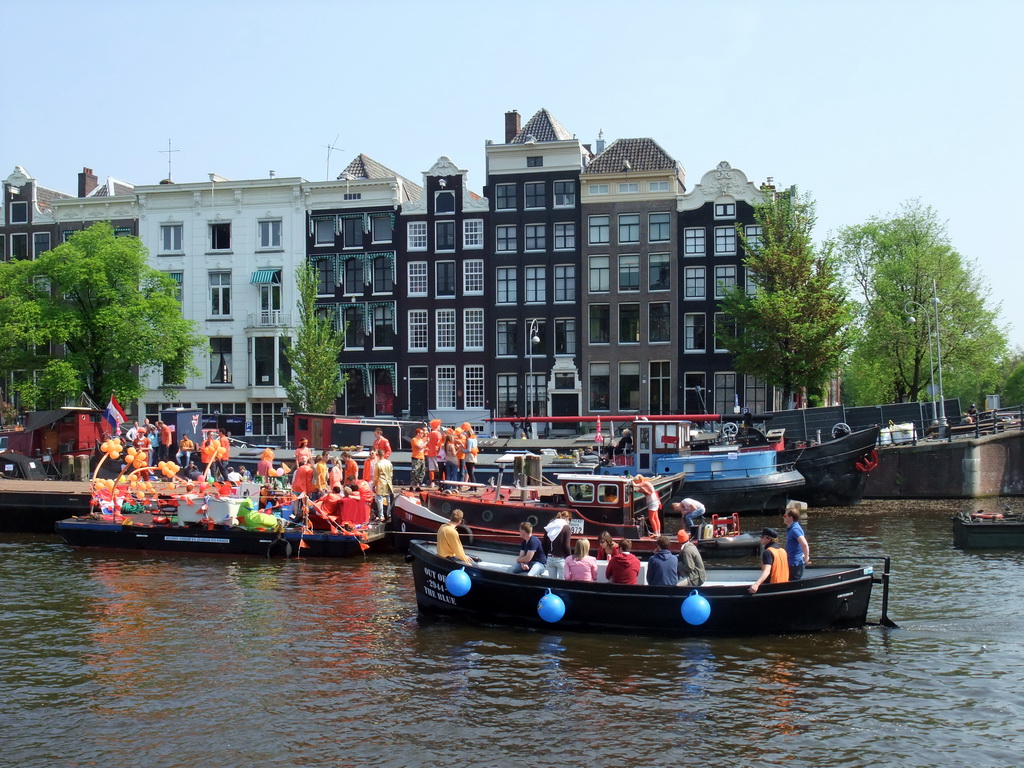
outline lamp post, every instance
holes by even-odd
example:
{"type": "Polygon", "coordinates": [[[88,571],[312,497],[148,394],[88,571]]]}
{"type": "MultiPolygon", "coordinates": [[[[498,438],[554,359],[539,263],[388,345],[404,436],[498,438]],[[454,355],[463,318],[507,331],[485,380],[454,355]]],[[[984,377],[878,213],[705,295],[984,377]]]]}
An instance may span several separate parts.
{"type": "Polygon", "coordinates": [[[530,320],[528,331],[528,338],[529,346],[528,350],[529,362],[529,376],[526,387],[527,407],[527,415],[531,439],[537,439],[537,431],[535,422],[533,420],[533,392],[535,388],[533,378],[533,347],[541,341],[537,334],[538,326],[538,322],[535,318],[530,320]]]}
{"type": "MultiPolygon", "coordinates": [[[[911,306],[917,307],[922,313],[925,319],[928,338],[929,368],[929,382],[937,396],[937,403],[935,411],[936,422],[941,426],[945,426],[947,422],[945,417],[941,366],[941,354],[939,346],[938,319],[938,297],[933,293],[933,302],[935,313],[935,336],[939,381],[937,393],[934,387],[934,381],[935,363],[933,363],[931,342],[932,328],[927,308],[912,299],[907,301],[904,308],[909,317],[910,323],[915,323],[916,319],[911,313],[911,306]]],[[[933,292],[935,291],[935,284],[933,280],[933,292]]]]}
{"type": "Polygon", "coordinates": [[[940,339],[939,326],[939,314],[938,310],[939,300],[937,296],[937,284],[933,277],[933,296],[932,301],[935,315],[936,358],[939,380],[939,420],[941,426],[946,426],[947,424],[944,408],[944,401],[940,339]]]}
{"type": "MultiPolygon", "coordinates": [[[[926,324],[928,345],[929,365],[929,384],[934,395],[934,366],[932,352],[932,335],[929,315],[926,308],[918,302],[909,299],[905,304],[904,310],[912,324],[916,324],[917,320],[912,313],[912,307],[917,307],[923,314],[926,324]]],[[[937,409],[932,412],[937,419],[937,409]]]]}

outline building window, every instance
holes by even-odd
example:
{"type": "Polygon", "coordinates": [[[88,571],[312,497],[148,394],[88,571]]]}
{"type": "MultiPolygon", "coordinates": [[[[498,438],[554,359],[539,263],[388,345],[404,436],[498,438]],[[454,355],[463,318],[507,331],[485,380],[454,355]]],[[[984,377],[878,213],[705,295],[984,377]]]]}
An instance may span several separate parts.
{"type": "Polygon", "coordinates": [[[210,239],[210,251],[223,251],[230,250],[231,246],[231,222],[218,222],[209,225],[210,239]]]}
{"type": "Polygon", "coordinates": [[[576,277],[575,265],[555,265],[554,270],[554,301],[559,302],[576,302],[576,297],[575,285],[576,277]]]}
{"type": "Polygon", "coordinates": [[[747,252],[755,251],[761,248],[763,240],[763,228],[758,225],[748,225],[745,227],[746,247],[747,252]]]}
{"type": "Polygon", "coordinates": [[[707,405],[706,374],[699,372],[686,372],[684,375],[684,384],[685,402],[683,405],[684,412],[708,413],[707,405]]]}
{"type": "Polygon", "coordinates": [[[314,234],[316,246],[323,246],[334,245],[336,236],[336,219],[332,217],[325,219],[319,219],[314,222],[314,234]]]}
{"type": "Polygon", "coordinates": [[[527,224],[525,227],[525,250],[529,251],[544,250],[546,247],[546,226],[542,224],[527,224]]]}
{"type": "Polygon", "coordinates": [[[543,156],[527,156],[527,167],[543,167],[543,156]]]}
{"type": "Polygon", "coordinates": [[[366,309],[362,306],[349,306],[339,305],[339,319],[345,338],[345,350],[363,350],[366,345],[366,334],[363,321],[363,313],[366,309]]]}
{"type": "Polygon", "coordinates": [[[639,193],[639,182],[626,182],[618,184],[618,193],[624,194],[639,193]]]}
{"type": "Polygon", "coordinates": [[[608,244],[610,241],[610,217],[606,215],[590,216],[588,220],[589,226],[589,236],[588,240],[591,245],[600,244],[608,244]]]}
{"type": "Polygon", "coordinates": [[[565,250],[574,249],[576,245],[575,238],[575,223],[558,223],[554,225],[554,246],[555,250],[565,250]]]}
{"type": "Polygon", "coordinates": [[[496,251],[501,252],[509,252],[516,251],[517,247],[517,230],[516,226],[498,226],[496,229],[496,251]]]}
{"type": "Polygon", "coordinates": [[[463,343],[465,351],[484,351],[484,310],[481,308],[473,308],[471,309],[465,309],[463,313],[463,343]]]}
{"type": "Polygon", "coordinates": [[[735,401],[736,389],[736,377],[735,373],[729,372],[716,372],[714,376],[715,385],[714,396],[714,408],[717,413],[722,414],[731,413],[735,401]]]}
{"type": "Polygon", "coordinates": [[[609,257],[605,255],[589,257],[589,291],[592,293],[601,293],[610,291],[610,268],[609,257]]]}
{"type": "Polygon", "coordinates": [[[393,258],[389,256],[385,257],[378,257],[373,260],[373,292],[376,294],[388,294],[393,293],[394,289],[393,270],[393,258]]]}
{"type": "Polygon", "coordinates": [[[257,337],[253,339],[253,385],[267,387],[276,386],[275,376],[277,369],[277,337],[257,337]]]}
{"type": "Polygon", "coordinates": [[[322,258],[315,261],[315,267],[317,278],[317,289],[318,295],[333,295],[335,287],[335,263],[333,258],[322,258]]]}
{"type": "Polygon", "coordinates": [[[391,349],[394,347],[395,337],[393,318],[393,306],[378,306],[373,308],[373,326],[374,332],[373,347],[376,349],[391,349]]]}
{"type": "Polygon", "coordinates": [[[590,411],[608,411],[610,406],[610,365],[606,363],[590,363],[589,369],[590,411]]]}
{"type": "Polygon", "coordinates": [[[209,278],[211,306],[211,316],[231,316],[231,275],[230,271],[209,272],[209,278]]]}
{"type": "Polygon", "coordinates": [[[684,318],[684,351],[690,352],[705,351],[706,347],[706,340],[705,315],[702,313],[687,313],[684,318]]]}
{"type": "Polygon", "coordinates": [[[536,209],[543,208],[545,204],[545,184],[542,182],[528,182],[524,184],[524,209],[536,209]]]}
{"type": "Polygon", "coordinates": [[[439,409],[452,409],[456,408],[456,366],[436,366],[436,394],[435,407],[439,409]]]}
{"type": "Polygon", "coordinates": [[[652,181],[648,183],[648,192],[666,192],[670,190],[669,181],[666,180],[662,181],[652,181]]]}
{"type": "Polygon", "coordinates": [[[10,204],[10,224],[24,224],[28,223],[28,203],[25,201],[15,201],[10,204]]]}
{"type": "Polygon", "coordinates": [[[169,272],[168,275],[174,281],[175,285],[174,297],[180,304],[182,301],[183,293],[182,289],[183,277],[184,272],[169,272]]]}
{"type": "Polygon", "coordinates": [[[484,386],[484,365],[467,365],[464,369],[464,407],[467,409],[483,409],[485,405],[484,386]]]}
{"type": "Polygon", "coordinates": [[[639,255],[633,254],[628,255],[620,255],[618,259],[618,269],[619,291],[638,291],[640,287],[640,259],[639,255]]]}
{"type": "Polygon", "coordinates": [[[640,240],[640,218],[639,214],[623,214],[618,216],[618,243],[638,243],[640,240]]]}
{"type": "Polygon", "coordinates": [[[362,216],[358,218],[342,218],[341,222],[343,241],[343,248],[348,249],[354,249],[361,248],[363,243],[362,216]]]}
{"type": "Polygon", "coordinates": [[[428,352],[428,310],[410,310],[408,313],[408,352],[428,352]]]}
{"type": "Polygon", "coordinates": [[[178,253],[182,251],[182,224],[172,224],[170,225],[161,225],[160,229],[161,233],[161,253],[178,253]]]}
{"type": "Polygon", "coordinates": [[[588,195],[598,195],[609,194],[609,184],[589,184],[588,187],[588,195]]]}
{"type": "Polygon", "coordinates": [[[429,287],[428,272],[428,266],[427,262],[409,262],[407,267],[408,281],[408,294],[410,297],[415,296],[427,296],[429,287]]]}
{"type": "Polygon", "coordinates": [[[421,251],[427,249],[427,223],[420,221],[407,223],[407,231],[408,249],[412,251],[421,251]]]}
{"type": "Polygon", "coordinates": [[[748,271],[746,274],[746,291],[747,295],[754,296],[757,292],[758,285],[754,276],[748,271]]]}
{"type": "Polygon", "coordinates": [[[566,208],[575,207],[576,200],[575,181],[553,181],[554,203],[554,208],[566,208]]]}
{"type": "Polygon", "coordinates": [[[228,337],[211,337],[210,342],[211,351],[210,360],[210,384],[231,384],[233,380],[232,367],[232,339],[228,337]]]}
{"type": "Polygon", "coordinates": [[[28,258],[28,238],[27,234],[19,233],[11,235],[11,246],[12,252],[11,254],[13,259],[24,259],[28,258]]]}
{"type": "Polygon", "coordinates": [[[37,232],[33,234],[33,258],[37,258],[42,254],[50,250],[51,248],[51,234],[48,232],[37,232]]]}
{"type": "Polygon", "coordinates": [[[435,311],[435,330],[436,334],[435,341],[437,351],[455,351],[456,347],[456,309],[440,309],[435,311]]]}
{"type": "Polygon", "coordinates": [[[516,184],[497,184],[495,187],[495,198],[496,210],[515,210],[517,206],[516,203],[516,184]]]}
{"type": "Polygon", "coordinates": [[[547,375],[543,373],[535,373],[531,376],[527,375],[527,389],[526,396],[529,403],[529,412],[536,416],[542,416],[547,414],[547,375]]]}
{"type": "Polygon", "coordinates": [[[356,200],[361,200],[361,193],[345,192],[347,193],[343,193],[343,200],[347,201],[356,200]]]}
{"type": "Polygon", "coordinates": [[[517,269],[514,267],[499,267],[496,271],[496,303],[501,304],[517,303],[518,299],[517,284],[517,269]]]}
{"type": "Polygon", "coordinates": [[[524,274],[525,282],[525,302],[532,303],[546,302],[546,268],[542,266],[527,266],[524,274]]]}
{"type": "Polygon", "coordinates": [[[648,328],[649,340],[652,343],[671,342],[670,304],[667,302],[651,302],[649,306],[648,328]]]}
{"type": "Polygon", "coordinates": [[[715,228],[715,255],[734,255],[736,252],[736,231],[734,227],[729,226],[715,228]]]}
{"type": "Polygon", "coordinates": [[[706,251],[706,243],[705,228],[688,228],[684,230],[684,256],[693,256],[704,255],[706,251]]]}
{"type": "Polygon", "coordinates": [[[661,291],[670,289],[671,281],[671,264],[670,255],[666,253],[649,254],[649,271],[648,278],[650,291],[661,291]]]}
{"type": "Polygon", "coordinates": [[[671,378],[671,364],[667,361],[652,361],[649,365],[649,411],[653,414],[664,414],[671,413],[671,393],[672,389],[671,378]]]}
{"type": "Polygon", "coordinates": [[[620,362],[619,366],[618,387],[618,407],[620,411],[638,411],[640,407],[640,364],[636,362],[620,362]]]}
{"type": "Polygon", "coordinates": [[[439,221],[435,223],[435,251],[455,251],[455,221],[439,221]]]}
{"type": "Polygon", "coordinates": [[[477,259],[467,260],[463,263],[463,295],[482,295],[484,291],[484,264],[483,260],[477,259]]]}
{"type": "Polygon", "coordinates": [[[483,219],[468,219],[463,221],[463,247],[469,249],[477,249],[483,247],[483,219]]]}
{"type": "Polygon", "coordinates": [[[363,260],[360,258],[349,258],[344,261],[344,291],[345,295],[361,295],[364,291],[364,271],[363,260]]]}
{"type": "Polygon", "coordinates": [[[0,233],[0,261],[5,261],[7,256],[6,251],[6,236],[2,233],[0,233]]]}
{"type": "Polygon", "coordinates": [[[620,344],[635,344],[640,342],[640,304],[628,303],[630,304],[620,304],[618,308],[619,313],[618,336],[618,340],[620,344]]]}
{"type": "Polygon", "coordinates": [[[731,316],[726,313],[716,312],[714,316],[715,330],[714,348],[716,352],[729,352],[726,343],[718,338],[719,333],[729,334],[730,336],[735,334],[736,326],[735,322],[731,316]]]}
{"type": "Polygon", "coordinates": [[[496,398],[497,414],[504,417],[513,416],[518,414],[517,402],[517,395],[518,385],[517,376],[513,374],[501,374],[497,376],[496,398]]]}
{"type": "Polygon", "coordinates": [[[259,238],[259,248],[264,249],[280,249],[282,241],[282,222],[279,218],[272,220],[262,220],[258,222],[259,238]]]}
{"type": "Polygon", "coordinates": [[[446,214],[455,214],[455,194],[451,191],[440,191],[435,193],[435,214],[441,215],[446,214]]]}
{"type": "Polygon", "coordinates": [[[518,356],[518,343],[517,322],[514,320],[498,320],[496,323],[496,352],[497,356],[518,356]]]}
{"type": "Polygon", "coordinates": [[[762,380],[749,375],[744,377],[744,405],[749,409],[751,413],[763,413],[767,408],[767,399],[768,389],[766,383],[762,380]]]}
{"type": "Polygon", "coordinates": [[[684,298],[689,299],[705,299],[705,267],[686,267],[684,270],[684,298]]]}
{"type": "Polygon", "coordinates": [[[719,299],[724,297],[728,291],[736,287],[737,283],[737,269],[735,265],[715,266],[715,298],[719,299]]]}
{"type": "Polygon", "coordinates": [[[668,242],[671,238],[671,213],[660,212],[658,213],[650,213],[648,216],[648,242],[668,242]]]}
{"type": "Polygon", "coordinates": [[[437,262],[435,266],[435,295],[438,297],[454,297],[456,294],[456,266],[454,261],[444,261],[442,262],[437,262]]]}
{"type": "Polygon", "coordinates": [[[716,203],[714,206],[714,216],[716,219],[735,218],[736,214],[736,208],[735,203],[716,203]]]}
{"type": "Polygon", "coordinates": [[[606,304],[593,304],[589,306],[589,339],[591,344],[605,344],[610,343],[610,307],[606,304]]]}
{"type": "Polygon", "coordinates": [[[371,216],[371,221],[372,241],[375,243],[389,243],[393,241],[393,218],[389,213],[388,215],[371,216]]]}
{"type": "Polygon", "coordinates": [[[555,333],[554,340],[555,344],[554,351],[555,355],[575,355],[577,348],[576,338],[577,334],[576,320],[573,318],[566,318],[562,319],[555,319],[554,324],[555,333]]]}

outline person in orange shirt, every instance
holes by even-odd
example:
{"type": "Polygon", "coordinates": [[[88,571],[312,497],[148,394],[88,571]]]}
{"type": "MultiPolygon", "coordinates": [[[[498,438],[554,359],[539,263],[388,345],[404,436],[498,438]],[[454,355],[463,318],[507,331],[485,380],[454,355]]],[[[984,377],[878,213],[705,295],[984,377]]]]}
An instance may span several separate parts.
{"type": "Polygon", "coordinates": [[[359,474],[358,466],[357,462],[353,459],[348,451],[343,451],[341,455],[343,474],[343,482],[347,485],[354,483],[359,474]]]}
{"type": "Polygon", "coordinates": [[[230,440],[225,429],[220,429],[218,438],[220,446],[223,449],[220,456],[214,463],[214,469],[218,474],[222,482],[227,480],[227,467],[230,457],[230,440]]]}
{"type": "Polygon", "coordinates": [[[436,482],[440,468],[439,466],[438,455],[443,443],[443,436],[440,428],[441,424],[441,420],[435,419],[430,422],[431,429],[428,435],[427,446],[425,452],[426,465],[429,476],[429,483],[430,487],[437,487],[436,482]]]}
{"type": "Polygon", "coordinates": [[[183,468],[187,468],[193,459],[193,453],[195,450],[195,444],[186,433],[179,442],[179,450],[176,458],[179,466],[183,468]]]}
{"type": "Polygon", "coordinates": [[[304,493],[308,495],[312,489],[313,476],[314,472],[313,468],[309,461],[304,461],[296,470],[293,477],[292,486],[292,492],[297,496],[304,493]]]}
{"type": "Polygon", "coordinates": [[[312,452],[308,446],[308,440],[304,439],[301,439],[298,446],[295,451],[295,460],[296,466],[300,466],[304,460],[310,460],[312,457],[312,452]]]}
{"type": "Polygon", "coordinates": [[[425,428],[418,428],[415,435],[411,441],[411,480],[410,484],[411,488],[414,492],[419,492],[426,472],[425,453],[428,441],[425,428]]]}
{"type": "Polygon", "coordinates": [[[389,440],[383,436],[383,430],[381,427],[377,427],[374,432],[375,438],[372,447],[371,453],[376,455],[379,451],[383,451],[384,458],[388,458],[392,454],[392,449],[389,440]]]}
{"type": "Polygon", "coordinates": [[[158,460],[166,461],[170,461],[174,459],[172,447],[173,441],[173,434],[169,425],[159,420],[157,424],[159,432],[159,447],[158,460]]]}

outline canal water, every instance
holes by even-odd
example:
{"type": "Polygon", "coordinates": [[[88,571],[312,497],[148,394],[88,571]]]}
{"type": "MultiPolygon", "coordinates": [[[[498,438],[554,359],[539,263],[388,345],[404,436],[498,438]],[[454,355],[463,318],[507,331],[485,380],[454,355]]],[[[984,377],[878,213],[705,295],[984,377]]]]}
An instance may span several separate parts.
{"type": "MultiPolygon", "coordinates": [[[[965,502],[867,502],[856,508],[812,510],[805,527],[815,556],[891,555],[894,563],[890,614],[901,626],[809,635],[738,639],[680,640],[521,631],[418,621],[408,566],[398,554],[350,562],[284,561],[72,552],[54,537],[5,534],[0,539],[0,645],[0,741],[3,765],[24,768],[145,765],[150,768],[320,766],[753,766],[1020,766],[1024,760],[1022,672],[1024,668],[1024,551],[962,552],[953,548],[950,517],[965,502]]],[[[781,521],[750,518],[748,528],[781,521]]],[[[877,619],[880,593],[876,592],[871,614],[877,619]]]]}

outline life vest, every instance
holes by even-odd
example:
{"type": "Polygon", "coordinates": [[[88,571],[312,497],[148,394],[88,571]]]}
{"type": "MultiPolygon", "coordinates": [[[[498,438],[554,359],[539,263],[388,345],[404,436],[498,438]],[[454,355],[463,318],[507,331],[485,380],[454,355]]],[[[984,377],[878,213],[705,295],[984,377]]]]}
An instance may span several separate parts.
{"type": "Polygon", "coordinates": [[[781,583],[788,582],[790,577],[789,573],[788,556],[784,549],[776,547],[769,547],[765,550],[772,554],[773,560],[769,577],[769,583],[781,583]]]}

